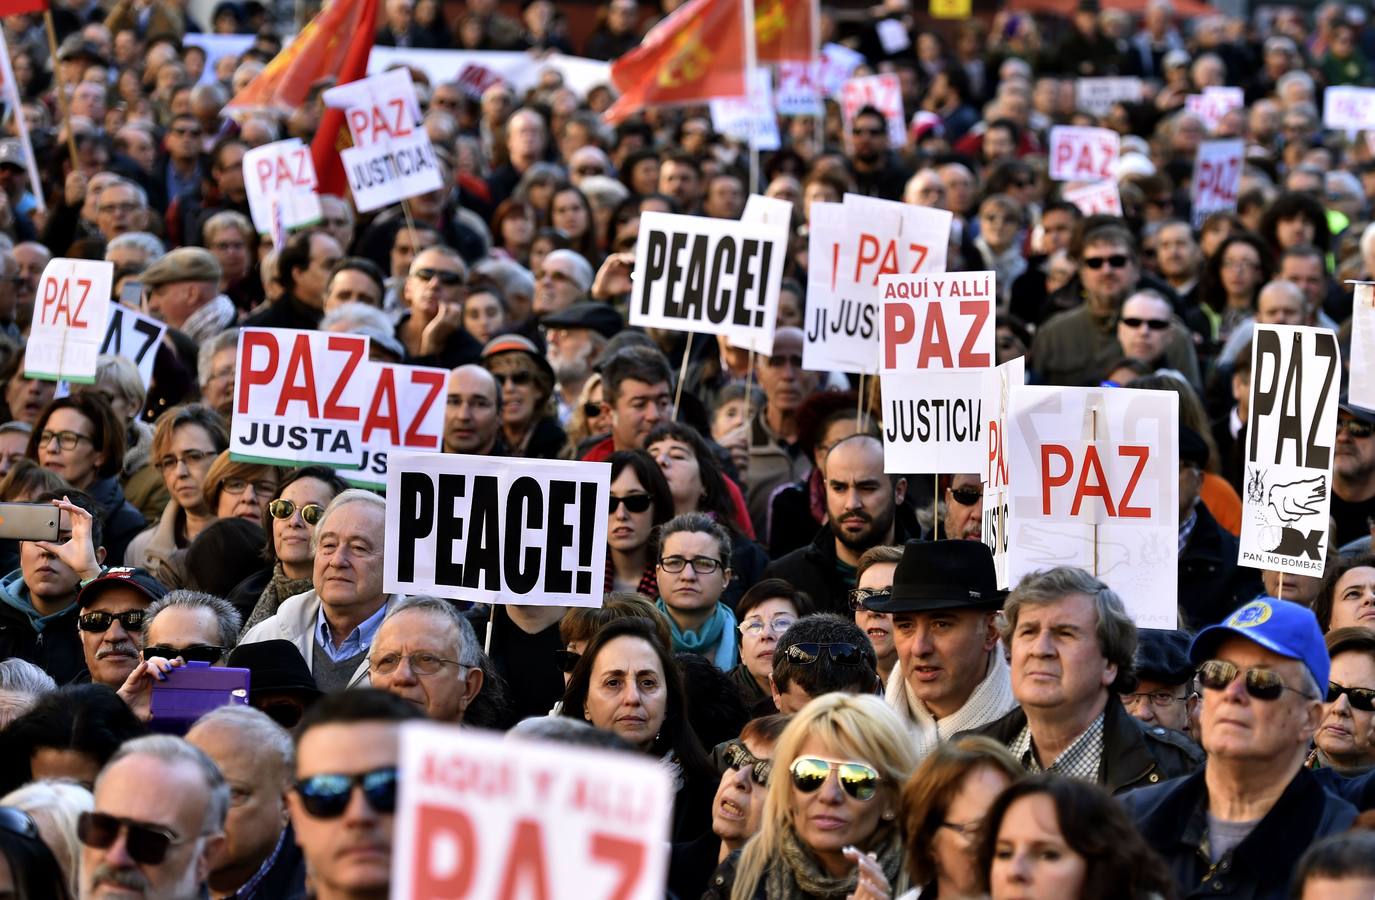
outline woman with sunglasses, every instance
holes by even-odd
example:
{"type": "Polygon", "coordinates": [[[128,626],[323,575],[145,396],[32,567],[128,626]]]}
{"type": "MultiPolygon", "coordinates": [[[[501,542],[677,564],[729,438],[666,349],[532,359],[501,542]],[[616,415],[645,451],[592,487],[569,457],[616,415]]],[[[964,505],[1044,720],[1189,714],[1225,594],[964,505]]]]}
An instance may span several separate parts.
{"type": "Polygon", "coordinates": [[[502,434],[511,456],[542,459],[558,459],[567,441],[566,434],[558,423],[553,401],[555,381],[552,368],[546,358],[527,337],[506,333],[488,342],[482,352],[480,364],[489,370],[501,387],[501,416],[502,434]]]}
{"type": "Polygon", "coordinates": [[[1323,717],[1314,738],[1314,748],[1307,761],[1309,768],[1329,769],[1346,778],[1365,774],[1375,768],[1375,632],[1365,627],[1347,627],[1333,630],[1326,635],[1326,644],[1331,661],[1327,700],[1323,707],[1323,717]]]}
{"type": "Polygon", "coordinates": [[[729,674],[747,708],[753,709],[762,701],[772,701],[771,684],[774,653],[779,638],[800,618],[813,612],[810,598],[783,579],[772,578],[762,580],[745,592],[734,609],[739,623],[741,661],[729,674]]]}
{"type": "Polygon", "coordinates": [[[900,792],[916,763],[911,743],[900,720],[877,696],[832,693],[815,698],[794,716],[775,746],[760,832],[739,852],[728,857],[714,876],[707,897],[734,900],[824,898],[828,900],[878,900],[907,889],[904,846],[897,822],[900,792]]]}
{"type": "Polygon", "coordinates": [[[660,594],[656,578],[655,530],[673,517],[674,506],[668,483],[652,458],[644,450],[614,452],[609,460],[611,467],[611,485],[607,537],[608,548],[605,591],[633,591],[657,600],[660,594]]]}
{"type": "Polygon", "coordinates": [[[562,701],[561,715],[587,721],[599,729],[613,732],[639,750],[661,761],[679,786],[675,796],[671,838],[675,843],[697,839],[710,826],[709,810],[716,777],[687,719],[685,695],[679,671],[655,624],[639,617],[611,621],[596,634],[574,667],[562,701]]]}
{"type": "Polygon", "coordinates": [[[206,501],[202,483],[213,460],[228,447],[228,428],[223,419],[209,407],[201,404],[189,404],[172,408],[160,415],[154,428],[151,457],[152,464],[160,474],[170,498],[159,519],[130,542],[126,555],[127,565],[145,568],[157,579],[176,584],[184,583],[185,575],[181,557],[194,539],[218,519],[206,501]]]}
{"type": "Polygon", "coordinates": [[[231,459],[227,450],[218,455],[208,468],[203,483],[203,489],[208,506],[218,519],[238,517],[258,525],[264,517],[267,505],[278,489],[279,469],[271,465],[238,462],[231,459]]]}

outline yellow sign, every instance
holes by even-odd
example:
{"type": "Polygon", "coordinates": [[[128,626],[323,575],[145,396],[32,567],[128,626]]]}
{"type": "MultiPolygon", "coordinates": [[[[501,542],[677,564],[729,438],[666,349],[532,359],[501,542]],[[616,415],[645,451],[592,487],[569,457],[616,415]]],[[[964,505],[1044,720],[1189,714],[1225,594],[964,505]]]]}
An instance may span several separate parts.
{"type": "Polygon", "coordinates": [[[972,0],[931,0],[930,7],[931,16],[938,19],[962,19],[970,17],[972,13],[972,0]]]}

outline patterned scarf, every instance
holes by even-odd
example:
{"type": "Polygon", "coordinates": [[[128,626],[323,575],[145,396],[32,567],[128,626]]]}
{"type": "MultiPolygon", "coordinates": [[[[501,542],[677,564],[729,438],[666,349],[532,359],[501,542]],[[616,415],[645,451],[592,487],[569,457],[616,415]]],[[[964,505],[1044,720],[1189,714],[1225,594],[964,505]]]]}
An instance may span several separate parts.
{"type": "Polygon", "coordinates": [[[232,302],[225,294],[219,294],[211,301],[190,315],[183,323],[181,331],[198,343],[203,343],[221,333],[237,319],[237,309],[232,302]]]}
{"type": "Polygon", "coordinates": [[[276,614],[277,610],[287,598],[313,589],[313,578],[293,579],[285,574],[282,564],[279,560],[274,566],[271,580],[262,592],[241,631],[241,635],[257,624],[276,614]]]}
{"type": "Polygon", "coordinates": [[[918,758],[923,758],[941,742],[962,731],[973,729],[997,720],[1012,710],[1017,704],[1012,694],[1009,668],[1002,651],[1002,644],[997,644],[990,652],[987,673],[961,708],[952,714],[938,720],[927,709],[924,703],[911,693],[910,685],[903,676],[901,665],[895,667],[886,686],[886,701],[908,724],[918,758]]]}
{"type": "MultiPolygon", "coordinates": [[[[793,829],[787,828],[783,834],[779,857],[770,865],[765,874],[766,896],[771,900],[842,900],[857,889],[857,871],[853,868],[842,877],[832,876],[822,868],[816,859],[799,841],[793,829]]],[[[899,831],[892,822],[881,822],[871,846],[895,896],[907,890],[908,882],[904,867],[905,854],[899,831]]]]}

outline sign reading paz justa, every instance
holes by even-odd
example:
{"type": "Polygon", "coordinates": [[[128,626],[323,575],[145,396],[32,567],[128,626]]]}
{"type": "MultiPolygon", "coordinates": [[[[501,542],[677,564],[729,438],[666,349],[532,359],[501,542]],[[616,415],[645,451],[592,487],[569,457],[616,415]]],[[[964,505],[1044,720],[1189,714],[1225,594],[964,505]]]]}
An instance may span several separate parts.
{"type": "Polygon", "coordinates": [[[601,607],[603,596],[610,475],[610,466],[598,463],[397,452],[391,455],[388,466],[385,589],[390,592],[422,594],[488,603],[601,607]]]}
{"type": "Polygon", "coordinates": [[[400,767],[403,783],[399,792],[391,890],[396,900],[538,898],[549,900],[661,900],[666,882],[673,789],[667,770],[648,757],[527,740],[505,740],[491,733],[428,723],[407,723],[401,731],[400,767]]]}
{"type": "Polygon", "coordinates": [[[1110,129],[1079,126],[1054,126],[1050,133],[1050,176],[1053,180],[1094,182],[1112,180],[1120,151],[1120,135],[1110,129]]]}
{"type": "Polygon", "coordinates": [[[318,185],[310,147],[297,137],[252,148],[245,153],[242,162],[244,182],[253,222],[260,234],[273,234],[275,229],[284,231],[316,224],[322,216],[317,191],[318,185]]]}
{"type": "Polygon", "coordinates": [[[113,264],[107,261],[54,258],[45,267],[37,289],[33,319],[25,355],[25,378],[92,383],[95,379],[98,357],[106,334],[113,277],[113,264]]]}
{"type": "Polygon", "coordinates": [[[999,589],[1011,589],[1008,571],[1008,509],[1009,469],[1006,449],[1007,421],[1011,405],[1011,393],[1025,384],[1025,357],[1017,357],[982,373],[984,406],[986,415],[986,463],[981,478],[984,485],[983,516],[981,531],[982,541],[992,550],[999,589]]]}
{"type": "Polygon", "coordinates": [[[1341,367],[1337,338],[1329,329],[1302,326],[1258,325],[1253,336],[1250,402],[1246,436],[1242,529],[1240,539],[1239,563],[1247,566],[1313,576],[1322,576],[1328,540],[1331,480],[1341,367]]]}
{"type": "Polygon", "coordinates": [[[921,276],[893,275],[881,277],[879,288],[883,303],[881,322],[881,373],[886,471],[901,473],[964,471],[983,448],[983,371],[994,365],[995,276],[993,272],[964,272],[921,276]]]}
{"type": "Polygon", "coordinates": [[[1004,450],[1007,455],[1009,491],[1007,550],[1009,583],[1035,570],[1065,565],[1086,569],[1114,588],[1139,627],[1176,628],[1178,529],[1178,397],[1174,392],[1109,388],[1061,388],[1034,386],[1013,389],[1004,450]]]}

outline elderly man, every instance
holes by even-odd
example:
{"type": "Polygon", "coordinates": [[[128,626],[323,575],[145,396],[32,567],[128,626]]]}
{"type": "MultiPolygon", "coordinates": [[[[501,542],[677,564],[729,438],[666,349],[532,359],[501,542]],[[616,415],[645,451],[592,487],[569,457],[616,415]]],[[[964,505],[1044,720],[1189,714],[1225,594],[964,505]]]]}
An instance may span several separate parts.
{"type": "Polygon", "coordinates": [[[18,264],[16,287],[17,299],[15,316],[17,324],[22,328],[26,328],[31,321],[38,283],[44,269],[52,257],[52,253],[42,244],[32,241],[26,241],[14,246],[13,255],[18,264]]]}
{"type": "Polygon", "coordinates": [[[565,311],[577,302],[587,300],[593,282],[594,272],[589,262],[575,250],[559,249],[551,252],[545,256],[535,277],[536,283],[533,305],[534,315],[541,320],[565,311]]]}
{"type": "Polygon", "coordinates": [[[1003,640],[1011,652],[1012,692],[1020,707],[975,731],[1003,742],[1030,772],[1046,771],[1099,784],[1111,793],[1120,793],[1192,772],[1202,761],[1202,753],[1185,737],[1169,730],[1149,730],[1128,714],[1117,696],[1133,683],[1131,668],[1137,641],[1136,628],[1118,596],[1105,584],[1079,568],[1059,567],[1026,575],[1008,597],[1004,610],[1003,640]]]}
{"type": "Polygon", "coordinates": [[[125,233],[145,230],[149,215],[147,194],[142,187],[129,180],[116,176],[108,181],[99,196],[95,210],[95,222],[102,237],[107,241],[125,233]]]}
{"type": "Polygon", "coordinates": [[[1276,278],[1262,287],[1257,298],[1255,316],[1238,324],[1219,352],[1218,361],[1220,365],[1235,366],[1239,357],[1243,352],[1249,354],[1256,324],[1302,325],[1309,324],[1304,291],[1293,282],[1276,278]]]}
{"type": "Polygon", "coordinates": [[[345,257],[339,261],[331,271],[326,287],[324,302],[324,309],[327,314],[344,303],[359,302],[378,308],[382,307],[385,290],[385,280],[380,267],[370,260],[362,257],[345,257]]]}
{"type": "Polygon", "coordinates": [[[757,534],[767,534],[771,498],[779,486],[800,482],[810,474],[813,464],[798,443],[799,432],[797,414],[803,402],[816,388],[817,374],[802,369],[802,360],[805,337],[801,328],[781,327],[776,330],[771,355],[756,354],[759,383],[764,390],[766,402],[754,415],[750,427],[746,484],[750,514],[757,534]]]}
{"type": "Polygon", "coordinates": [[[226,816],[230,803],[230,790],[218,768],[202,751],[176,736],[156,735],[132,739],[119,748],[95,779],[93,809],[78,816],[77,835],[82,845],[80,861],[80,900],[135,896],[154,900],[182,900],[204,896],[212,860],[223,851],[226,816]]]}
{"type": "Polygon", "coordinates": [[[956,733],[986,725],[1011,711],[1017,705],[1012,694],[1008,667],[998,640],[997,615],[1002,599],[990,550],[980,542],[946,541],[907,543],[895,570],[891,591],[864,599],[865,609],[890,614],[898,663],[887,682],[886,701],[908,724],[918,755],[924,755],[956,733]]]}
{"type": "Polygon", "coordinates": [[[548,130],[545,119],[534,109],[523,107],[510,114],[509,118],[505,120],[505,133],[508,162],[494,170],[487,180],[492,204],[496,205],[508,198],[528,169],[545,158],[549,140],[548,130]]]}
{"type": "Polygon", "coordinates": [[[546,356],[554,372],[560,423],[566,425],[587,381],[591,376],[609,340],[625,326],[620,315],[611,305],[595,302],[576,302],[562,311],[541,318],[546,329],[547,345],[546,356]]]}
{"type": "Polygon", "coordinates": [[[470,364],[454,368],[448,376],[443,447],[444,452],[477,455],[507,455],[500,428],[501,386],[488,370],[480,365],[470,364]]]}
{"type": "Polygon", "coordinates": [[[146,611],[143,631],[145,656],[150,654],[169,659],[181,658],[188,662],[197,661],[219,666],[235,644],[242,623],[239,611],[226,600],[206,593],[184,589],[173,591],[155,601],[146,611]]]}
{"type": "Polygon", "coordinates": [[[146,269],[141,277],[146,293],[145,307],[148,313],[201,344],[223,331],[237,320],[237,310],[232,300],[218,291],[222,270],[215,258],[209,251],[199,247],[183,247],[169,252],[146,269]]]}
{"type": "Polygon", "coordinates": [[[1190,639],[1187,632],[1152,629],[1140,629],[1135,661],[1136,685],[1134,691],[1121,693],[1120,697],[1129,714],[1150,726],[1170,729],[1190,735],[1190,724],[1199,699],[1193,688],[1194,668],[1188,657],[1190,639]]]}
{"type": "Polygon", "coordinates": [[[288,598],[274,615],[250,629],[242,638],[243,644],[272,639],[290,640],[301,653],[321,690],[329,692],[368,684],[368,652],[389,604],[398,598],[383,593],[383,538],[385,530],[385,500],[373,493],[351,488],[334,497],[322,515],[311,538],[314,551],[313,590],[288,598]]]}
{"type": "Polygon", "coordinates": [[[1144,838],[1164,858],[1183,894],[1285,898],[1292,871],[1309,843],[1348,827],[1357,813],[1354,807],[1326,790],[1314,774],[1302,766],[1321,719],[1331,665],[1321,630],[1311,610],[1288,601],[1261,596],[1197,635],[1189,652],[1203,690],[1200,729],[1207,756],[1203,770],[1184,778],[1131,793],[1123,799],[1144,838]]]}
{"type": "Polygon", "coordinates": [[[329,194],[322,194],[320,198],[322,217],[320,227],[338,242],[344,252],[348,252],[353,245],[355,234],[356,217],[352,206],[346,199],[329,194]]]}
{"type": "Polygon", "coordinates": [[[318,900],[386,900],[390,892],[393,825],[398,777],[400,725],[405,721],[423,719],[423,714],[411,704],[380,690],[357,690],[325,697],[306,714],[297,731],[295,783],[287,798],[296,838],[309,868],[313,895],[318,900]]]}
{"type": "Polygon", "coordinates": [[[372,686],[389,692],[417,706],[433,721],[461,723],[470,705],[482,690],[484,677],[480,647],[472,627],[450,601],[429,597],[410,597],[397,602],[387,614],[374,640],[369,661],[372,686]]]}
{"type": "Polygon", "coordinates": [[[166,588],[143,569],[114,568],[105,571],[99,578],[87,584],[78,597],[78,605],[81,611],[77,619],[86,665],[91,681],[118,690],[139,663],[148,608],[167,594],[166,588]]]}

